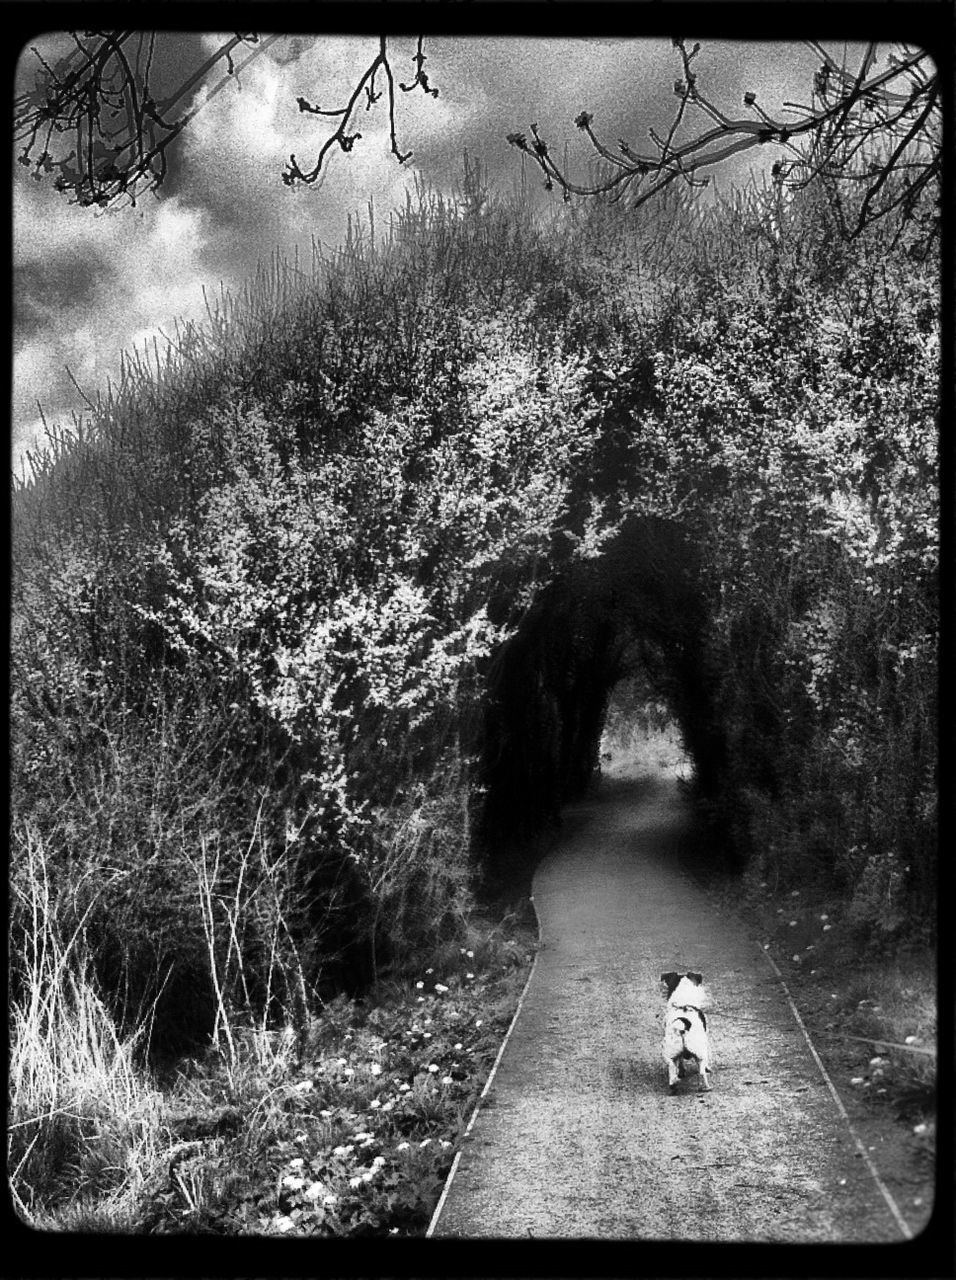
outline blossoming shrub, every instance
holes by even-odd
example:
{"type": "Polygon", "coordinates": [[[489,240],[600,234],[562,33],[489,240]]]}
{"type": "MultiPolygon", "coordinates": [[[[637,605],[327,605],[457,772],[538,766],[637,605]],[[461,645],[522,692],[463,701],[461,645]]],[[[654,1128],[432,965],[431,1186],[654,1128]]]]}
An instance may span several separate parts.
{"type": "Polygon", "coordinates": [[[729,753],[721,816],[751,853],[753,873],[784,885],[810,882],[843,892],[857,924],[886,935],[924,918],[934,893],[938,479],[936,467],[939,342],[934,270],[888,250],[877,236],[850,247],[825,238],[828,214],[812,191],[772,210],[742,203],[704,219],[685,270],[687,286],[678,302],[668,297],[655,343],[653,408],[635,417],[631,450],[637,508],[680,517],[702,547],[710,600],[709,646],[729,753]]]}

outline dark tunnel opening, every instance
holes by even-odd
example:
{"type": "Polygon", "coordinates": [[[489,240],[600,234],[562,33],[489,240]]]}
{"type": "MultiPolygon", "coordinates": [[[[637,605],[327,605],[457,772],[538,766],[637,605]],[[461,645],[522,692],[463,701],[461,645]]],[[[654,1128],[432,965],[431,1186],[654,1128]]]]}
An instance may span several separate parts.
{"type": "Polygon", "coordinates": [[[621,680],[636,679],[662,706],[676,725],[693,768],[693,791],[703,801],[715,795],[725,780],[726,744],[714,698],[715,682],[706,645],[708,615],[699,554],[676,523],[656,518],[632,516],[598,558],[571,562],[542,594],[520,628],[499,654],[491,676],[480,749],[484,801],[478,831],[490,875],[502,874],[518,849],[559,822],[561,806],[581,797],[599,772],[602,733],[612,692],[621,680]]]}

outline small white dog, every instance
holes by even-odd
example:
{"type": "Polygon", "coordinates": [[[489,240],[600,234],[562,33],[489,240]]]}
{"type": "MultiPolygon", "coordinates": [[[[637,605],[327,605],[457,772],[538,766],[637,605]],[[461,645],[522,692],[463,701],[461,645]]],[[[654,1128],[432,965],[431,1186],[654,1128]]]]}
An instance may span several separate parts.
{"type": "Polygon", "coordinates": [[[709,1080],[710,1061],[706,1019],[703,1009],[708,1002],[702,987],[702,974],[691,972],[682,975],[674,971],[661,974],[662,990],[667,1001],[662,1051],[668,1072],[668,1084],[672,1094],[676,1089],[678,1080],[685,1076],[685,1065],[689,1060],[697,1063],[699,1088],[702,1092],[711,1088],[709,1080]]]}

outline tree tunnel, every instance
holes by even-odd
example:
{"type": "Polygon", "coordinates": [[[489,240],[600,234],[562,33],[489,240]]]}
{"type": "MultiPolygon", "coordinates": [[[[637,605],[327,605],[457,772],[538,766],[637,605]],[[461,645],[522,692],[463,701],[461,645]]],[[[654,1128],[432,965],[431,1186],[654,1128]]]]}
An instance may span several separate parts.
{"type": "Polygon", "coordinates": [[[714,680],[709,672],[705,644],[707,609],[701,582],[699,554],[676,523],[657,518],[631,517],[599,557],[570,563],[544,591],[517,632],[499,654],[491,678],[481,746],[482,777],[485,793],[480,829],[489,871],[500,870],[516,845],[555,821],[563,804],[582,795],[598,768],[601,734],[611,693],[618,681],[640,670],[677,723],[693,765],[697,789],[705,796],[715,792],[724,774],[725,744],[713,700],[714,680]]]}

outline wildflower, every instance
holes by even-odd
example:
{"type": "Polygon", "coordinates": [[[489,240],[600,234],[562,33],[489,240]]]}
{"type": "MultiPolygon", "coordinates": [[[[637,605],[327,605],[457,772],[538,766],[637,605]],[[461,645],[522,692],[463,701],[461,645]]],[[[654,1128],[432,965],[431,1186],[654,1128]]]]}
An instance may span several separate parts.
{"type": "Polygon", "coordinates": [[[819,917],[820,920],[824,922],[828,920],[828,913],[822,913],[819,917]]]}
{"type": "Polygon", "coordinates": [[[908,1045],[912,1045],[918,1043],[918,1037],[914,1035],[909,1035],[904,1038],[904,1044],[908,1045]]]}
{"type": "Polygon", "coordinates": [[[468,950],[464,953],[467,957],[468,958],[474,958],[474,951],[472,950],[468,950]]]}
{"type": "Polygon", "coordinates": [[[291,1168],[296,1169],[302,1167],[304,1163],[304,1159],[301,1157],[297,1157],[292,1159],[289,1163],[291,1168]]]}
{"type": "Polygon", "coordinates": [[[322,1109],[319,1113],[320,1117],[324,1119],[329,1119],[332,1115],[332,1111],[328,1109],[322,1109]]]}
{"type": "Polygon", "coordinates": [[[372,1167],[376,1169],[382,1167],[386,1162],[384,1156],[378,1155],[373,1159],[372,1163],[372,1167]]]}
{"type": "Polygon", "coordinates": [[[332,1193],[328,1193],[323,1198],[323,1205],[327,1207],[333,1207],[337,1202],[337,1196],[332,1193]]]}
{"type": "Polygon", "coordinates": [[[381,1108],[382,1104],[380,1100],[377,1098],[372,1100],[370,1104],[370,1109],[377,1109],[381,1108]]]}
{"type": "Polygon", "coordinates": [[[467,980],[471,980],[474,979],[474,973],[470,972],[469,972],[465,975],[467,980]]]}
{"type": "Polygon", "coordinates": [[[397,1145],[396,1150],[400,1152],[403,1151],[408,1150],[410,1144],[406,1141],[402,1141],[397,1145]]]}
{"type": "Polygon", "coordinates": [[[347,1059],[343,1058],[339,1058],[337,1061],[337,1065],[344,1067],[347,1065],[347,1059]]]}
{"type": "Polygon", "coordinates": [[[833,927],[829,924],[825,924],[824,926],[823,924],[823,930],[824,932],[828,931],[833,927]]]}
{"type": "Polygon", "coordinates": [[[870,1059],[870,1066],[878,1067],[883,1065],[884,1060],[879,1056],[877,1056],[870,1059]]]}
{"type": "Polygon", "coordinates": [[[451,1142],[447,1140],[441,1140],[441,1147],[446,1149],[452,1146],[451,1142]]]}
{"type": "Polygon", "coordinates": [[[424,997],[420,996],[418,997],[417,998],[417,1002],[422,1003],[420,1002],[424,1002],[424,997]]]}
{"type": "Polygon", "coordinates": [[[411,1085],[404,1081],[399,1087],[399,1091],[403,1093],[410,1091],[411,1085]]]}
{"type": "Polygon", "coordinates": [[[439,1069],[438,1064],[432,1063],[428,1065],[427,1069],[429,1073],[437,1073],[439,1069]]]}
{"type": "Polygon", "coordinates": [[[430,975],[434,973],[434,969],[430,967],[426,969],[426,975],[430,975]]]}
{"type": "Polygon", "coordinates": [[[856,1076],[851,1078],[850,1081],[851,1085],[857,1086],[863,1083],[863,1077],[856,1076]]]}
{"type": "Polygon", "coordinates": [[[389,1235],[398,1235],[399,1227],[394,1227],[389,1229],[389,1235]]]}
{"type": "Polygon", "coordinates": [[[295,1089],[300,1092],[310,1092],[313,1088],[313,1081],[309,1080],[304,1080],[295,1085],[295,1089]]]}
{"type": "Polygon", "coordinates": [[[437,993],[443,994],[449,990],[448,986],[440,983],[436,983],[434,989],[437,993]]]}
{"type": "Polygon", "coordinates": [[[426,1147],[431,1144],[432,1138],[426,1138],[419,1143],[420,1150],[426,1147]]]}
{"type": "Polygon", "coordinates": [[[284,1215],[275,1219],[273,1224],[276,1230],[282,1233],[286,1233],[294,1229],[294,1221],[289,1217],[284,1215]]]}
{"type": "Polygon", "coordinates": [[[432,1038],[432,1033],[427,1031],[422,1032],[422,1038],[427,1039],[432,1038]]]}
{"type": "Polygon", "coordinates": [[[347,1077],[352,1077],[355,1073],[354,1068],[348,1067],[343,1069],[343,1074],[347,1077]]]}
{"type": "Polygon", "coordinates": [[[389,1100],[380,1106],[383,1112],[388,1112],[392,1110],[394,1106],[394,1100],[389,1100]]]}
{"type": "Polygon", "coordinates": [[[349,1179],[349,1184],[352,1189],[357,1189],[362,1183],[364,1179],[360,1176],[354,1176],[349,1179]]]}
{"type": "Polygon", "coordinates": [[[462,1050],[463,1046],[464,1045],[460,1042],[459,1042],[454,1045],[454,1050],[458,1051],[462,1050]]]}
{"type": "Polygon", "coordinates": [[[321,1182],[315,1182],[308,1187],[304,1193],[305,1198],[314,1202],[322,1195],[325,1189],[321,1182]]]}
{"type": "Polygon", "coordinates": [[[926,1123],[922,1122],[913,1127],[913,1133],[917,1135],[921,1135],[927,1132],[927,1127],[926,1123]]]}
{"type": "Polygon", "coordinates": [[[424,981],[419,981],[415,983],[416,989],[420,990],[424,988],[424,981]]]}
{"type": "Polygon", "coordinates": [[[354,1141],[365,1141],[370,1139],[374,1136],[370,1132],[362,1131],[354,1134],[354,1141]]]}
{"type": "Polygon", "coordinates": [[[382,1072],[382,1068],[380,1064],[376,1063],[372,1063],[369,1068],[370,1072],[373,1076],[379,1076],[382,1072]]]}
{"type": "Polygon", "coordinates": [[[451,1076],[446,1076],[442,1078],[441,1084],[446,1085],[450,1085],[454,1082],[451,1076]]]}
{"type": "Polygon", "coordinates": [[[801,961],[801,957],[799,954],[795,954],[791,957],[793,962],[798,963],[801,961]]]}
{"type": "Polygon", "coordinates": [[[796,926],[798,922],[797,920],[791,920],[789,923],[789,927],[796,927],[796,926]]]}
{"type": "Polygon", "coordinates": [[[476,1028],[479,1028],[482,1024],[483,1019],[477,1019],[474,1024],[476,1028]]]}
{"type": "Polygon", "coordinates": [[[305,1184],[305,1179],[301,1177],[291,1175],[287,1175],[283,1180],[283,1185],[292,1190],[300,1190],[305,1184]]]}
{"type": "Polygon", "coordinates": [[[341,1145],[334,1148],[332,1154],[336,1156],[342,1156],[353,1153],[354,1147],[349,1143],[348,1145],[341,1145]]]}

